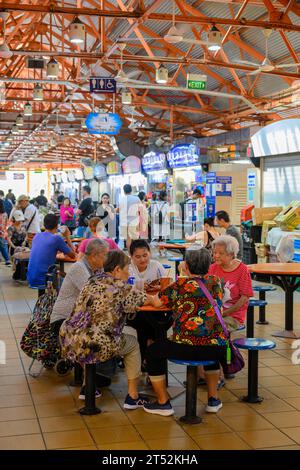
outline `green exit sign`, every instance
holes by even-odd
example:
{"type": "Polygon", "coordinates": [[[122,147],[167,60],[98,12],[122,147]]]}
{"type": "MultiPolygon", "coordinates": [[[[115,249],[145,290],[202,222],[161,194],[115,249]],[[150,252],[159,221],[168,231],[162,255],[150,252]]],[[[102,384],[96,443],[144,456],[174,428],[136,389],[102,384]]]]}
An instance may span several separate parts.
{"type": "Polygon", "coordinates": [[[200,81],[192,80],[188,80],[187,84],[187,88],[190,89],[195,89],[204,90],[206,87],[206,81],[200,81]]]}

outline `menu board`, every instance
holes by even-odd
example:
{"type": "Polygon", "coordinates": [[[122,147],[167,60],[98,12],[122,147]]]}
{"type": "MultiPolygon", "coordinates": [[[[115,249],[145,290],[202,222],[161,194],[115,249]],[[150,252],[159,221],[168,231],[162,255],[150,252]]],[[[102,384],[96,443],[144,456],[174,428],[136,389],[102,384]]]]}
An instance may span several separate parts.
{"type": "Polygon", "coordinates": [[[94,177],[98,180],[106,178],[107,174],[106,173],[106,167],[102,164],[96,164],[94,168],[94,177]]]}
{"type": "Polygon", "coordinates": [[[192,144],[180,144],[170,149],[167,155],[167,159],[168,163],[171,168],[182,168],[200,164],[199,163],[200,149],[196,145],[192,144]]]}
{"type": "Polygon", "coordinates": [[[142,166],[144,171],[146,172],[158,170],[164,170],[166,167],[166,157],[164,153],[160,152],[160,153],[151,151],[153,152],[146,153],[143,157],[142,160],[142,166]]]}

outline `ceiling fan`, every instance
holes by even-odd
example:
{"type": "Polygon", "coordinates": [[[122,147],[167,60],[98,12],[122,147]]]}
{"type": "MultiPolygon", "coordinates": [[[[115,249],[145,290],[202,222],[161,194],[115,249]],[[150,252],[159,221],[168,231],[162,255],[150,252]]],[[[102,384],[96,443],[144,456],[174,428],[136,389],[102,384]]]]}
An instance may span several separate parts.
{"type": "Polygon", "coordinates": [[[293,63],[281,64],[273,65],[270,60],[268,56],[268,43],[270,36],[272,32],[272,29],[265,29],[264,28],[263,33],[265,37],[265,57],[261,64],[256,63],[249,61],[243,60],[239,60],[234,63],[249,65],[252,66],[257,67],[257,69],[249,73],[249,75],[256,75],[262,72],[270,72],[279,68],[280,69],[288,68],[293,67],[299,67],[300,63],[293,63]]]}
{"type": "Polygon", "coordinates": [[[121,83],[125,83],[132,80],[132,76],[133,77],[142,73],[140,70],[134,70],[129,72],[125,72],[123,69],[123,63],[124,65],[123,56],[123,52],[126,45],[124,42],[120,42],[118,47],[119,47],[121,54],[120,64],[120,68],[116,76],[114,77],[117,82],[121,83]]]}
{"type": "MultiPolygon", "coordinates": [[[[196,45],[198,44],[207,46],[210,51],[216,51],[220,49],[222,45],[222,33],[214,26],[212,27],[207,36],[207,40],[203,40],[193,39],[184,38],[184,34],[190,30],[186,25],[182,25],[176,26],[175,21],[175,2],[173,2],[172,25],[166,34],[162,37],[158,36],[156,37],[142,38],[146,41],[154,41],[152,40],[164,41],[170,44],[187,43],[187,44],[196,45]]],[[[116,42],[121,42],[123,43],[135,41],[140,41],[140,38],[118,38],[116,42]]]]}

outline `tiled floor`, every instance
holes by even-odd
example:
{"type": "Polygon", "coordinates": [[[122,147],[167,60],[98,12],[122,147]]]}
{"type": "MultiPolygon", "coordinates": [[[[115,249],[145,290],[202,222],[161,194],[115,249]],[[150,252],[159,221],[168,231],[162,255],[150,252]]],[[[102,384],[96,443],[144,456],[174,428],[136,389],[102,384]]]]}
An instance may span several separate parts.
{"type": "MultiPolygon", "coordinates": [[[[19,348],[19,340],[28,322],[36,297],[36,292],[11,281],[9,268],[0,267],[0,339],[6,341],[7,363],[0,366],[0,449],[108,449],[113,450],[168,449],[284,449],[289,450],[300,449],[300,365],[293,365],[291,361],[291,340],[276,339],[277,349],[260,353],[259,364],[260,393],[266,398],[262,404],[250,405],[240,402],[239,397],[245,393],[247,384],[247,368],[233,380],[229,380],[220,394],[224,406],[217,415],[204,414],[204,405],[206,397],[205,389],[201,387],[198,394],[199,412],[203,417],[203,423],[194,426],[182,425],[178,419],[184,412],[184,394],[174,400],[175,416],[166,418],[147,414],[142,410],[124,411],[122,405],[126,390],[126,381],[123,370],[119,372],[109,389],[103,389],[103,397],[97,401],[103,412],[98,416],[82,417],[77,410],[83,405],[77,398],[79,389],[68,386],[71,376],[59,377],[52,371],[44,370],[39,378],[34,379],[27,374],[30,361],[19,348]]],[[[279,291],[268,295],[269,305],[267,309],[268,326],[255,326],[256,336],[269,338],[272,331],[281,328],[284,322],[283,294],[279,291]]],[[[177,385],[184,380],[185,372],[182,367],[169,363],[170,384],[177,385]]],[[[295,327],[300,328],[300,297],[297,293],[295,308],[295,327]]]]}

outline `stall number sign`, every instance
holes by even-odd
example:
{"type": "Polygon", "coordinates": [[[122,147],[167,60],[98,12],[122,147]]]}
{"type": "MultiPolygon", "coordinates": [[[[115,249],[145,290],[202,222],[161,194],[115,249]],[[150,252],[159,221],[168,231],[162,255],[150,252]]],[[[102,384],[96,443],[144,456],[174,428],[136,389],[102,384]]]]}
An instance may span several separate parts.
{"type": "Polygon", "coordinates": [[[230,176],[217,176],[216,179],[216,196],[232,196],[232,177],[230,176]]]}
{"type": "Polygon", "coordinates": [[[93,93],[116,93],[116,83],[115,79],[110,78],[98,77],[90,77],[90,92],[93,93]]]}

